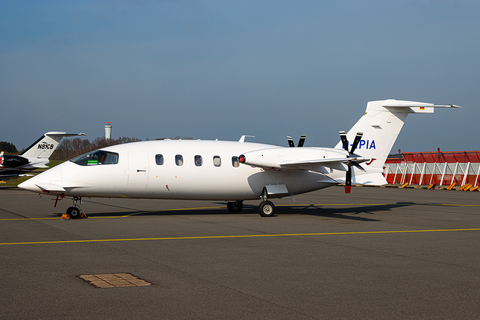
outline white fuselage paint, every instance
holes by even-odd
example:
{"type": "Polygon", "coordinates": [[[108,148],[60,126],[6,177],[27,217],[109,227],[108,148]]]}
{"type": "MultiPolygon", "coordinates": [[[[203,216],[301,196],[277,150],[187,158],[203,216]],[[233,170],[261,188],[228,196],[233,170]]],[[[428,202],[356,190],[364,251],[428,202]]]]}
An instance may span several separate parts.
{"type": "MultiPolygon", "coordinates": [[[[316,190],[337,184],[329,175],[306,170],[288,170],[269,168],[261,168],[243,164],[233,165],[232,158],[253,151],[275,149],[284,150],[288,154],[316,149],[319,154],[327,153],[323,148],[286,148],[262,144],[237,142],[185,140],[164,140],[130,143],[101,149],[119,154],[118,164],[93,165],[83,166],[68,161],[28,180],[22,187],[34,191],[41,191],[37,186],[44,184],[59,186],[66,191],[50,192],[49,194],[63,194],[67,196],[98,197],[118,197],[172,199],[233,200],[259,199],[265,186],[281,184],[286,186],[288,194],[275,195],[271,197],[287,196],[316,190]],[[156,155],[163,155],[163,165],[156,165],[156,155]],[[202,166],[195,166],[195,156],[202,156],[202,166]],[[175,159],[176,155],[183,156],[183,165],[177,165],[175,159]],[[214,166],[214,157],[220,158],[220,166],[214,166]]],[[[340,179],[344,178],[345,173],[340,171],[336,173],[340,179]]],[[[344,156],[345,152],[341,150],[329,149],[344,156]]]]}

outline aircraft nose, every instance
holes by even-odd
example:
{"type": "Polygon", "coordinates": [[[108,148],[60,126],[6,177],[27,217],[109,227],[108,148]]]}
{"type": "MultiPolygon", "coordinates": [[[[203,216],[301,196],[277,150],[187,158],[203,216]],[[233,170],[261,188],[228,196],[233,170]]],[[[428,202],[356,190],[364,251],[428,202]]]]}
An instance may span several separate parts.
{"type": "Polygon", "coordinates": [[[31,178],[20,184],[17,186],[20,188],[37,193],[43,192],[49,189],[53,181],[58,182],[62,180],[62,172],[61,165],[57,166],[52,168],[31,178]]]}
{"type": "Polygon", "coordinates": [[[36,192],[41,192],[41,189],[31,181],[35,178],[31,178],[31,179],[25,181],[18,185],[18,187],[29,191],[36,192]]]}

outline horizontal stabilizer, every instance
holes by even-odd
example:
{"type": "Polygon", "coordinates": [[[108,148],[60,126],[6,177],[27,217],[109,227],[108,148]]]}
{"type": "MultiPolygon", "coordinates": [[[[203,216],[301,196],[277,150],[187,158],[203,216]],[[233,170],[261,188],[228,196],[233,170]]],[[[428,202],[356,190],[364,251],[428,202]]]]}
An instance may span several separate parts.
{"type": "Polygon", "coordinates": [[[452,105],[436,105],[428,103],[402,101],[386,100],[387,103],[382,106],[389,109],[392,111],[400,112],[415,113],[433,113],[435,108],[461,108],[460,106],[452,105]]]}

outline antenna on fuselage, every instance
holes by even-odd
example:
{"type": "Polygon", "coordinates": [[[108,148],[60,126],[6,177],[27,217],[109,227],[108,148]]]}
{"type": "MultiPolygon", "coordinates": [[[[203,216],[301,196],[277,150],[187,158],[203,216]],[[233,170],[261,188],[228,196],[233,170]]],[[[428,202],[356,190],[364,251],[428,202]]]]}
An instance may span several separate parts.
{"type": "Polygon", "coordinates": [[[246,135],[242,135],[240,139],[239,140],[240,143],[244,143],[245,138],[248,137],[254,137],[256,136],[246,135]]]}

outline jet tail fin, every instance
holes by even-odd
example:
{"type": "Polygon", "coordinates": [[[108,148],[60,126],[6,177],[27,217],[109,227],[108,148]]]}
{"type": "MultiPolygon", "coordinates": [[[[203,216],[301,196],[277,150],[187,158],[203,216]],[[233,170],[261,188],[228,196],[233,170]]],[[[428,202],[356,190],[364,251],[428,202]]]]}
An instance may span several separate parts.
{"type": "MultiPolygon", "coordinates": [[[[365,114],[358,121],[347,134],[348,145],[350,146],[353,142],[357,132],[363,132],[363,136],[354,153],[366,158],[371,159],[364,167],[367,171],[371,171],[381,172],[384,164],[399,134],[408,115],[412,113],[433,113],[435,108],[459,108],[458,106],[452,105],[436,105],[428,103],[387,99],[389,100],[374,101],[368,102],[365,114]]],[[[342,140],[334,148],[343,148],[342,140]]]]}
{"type": "Polygon", "coordinates": [[[85,135],[84,133],[72,134],[68,134],[65,132],[47,132],[29,147],[20,155],[26,158],[48,159],[54,151],[62,139],[63,137],[76,136],[81,136],[85,135]]]}

